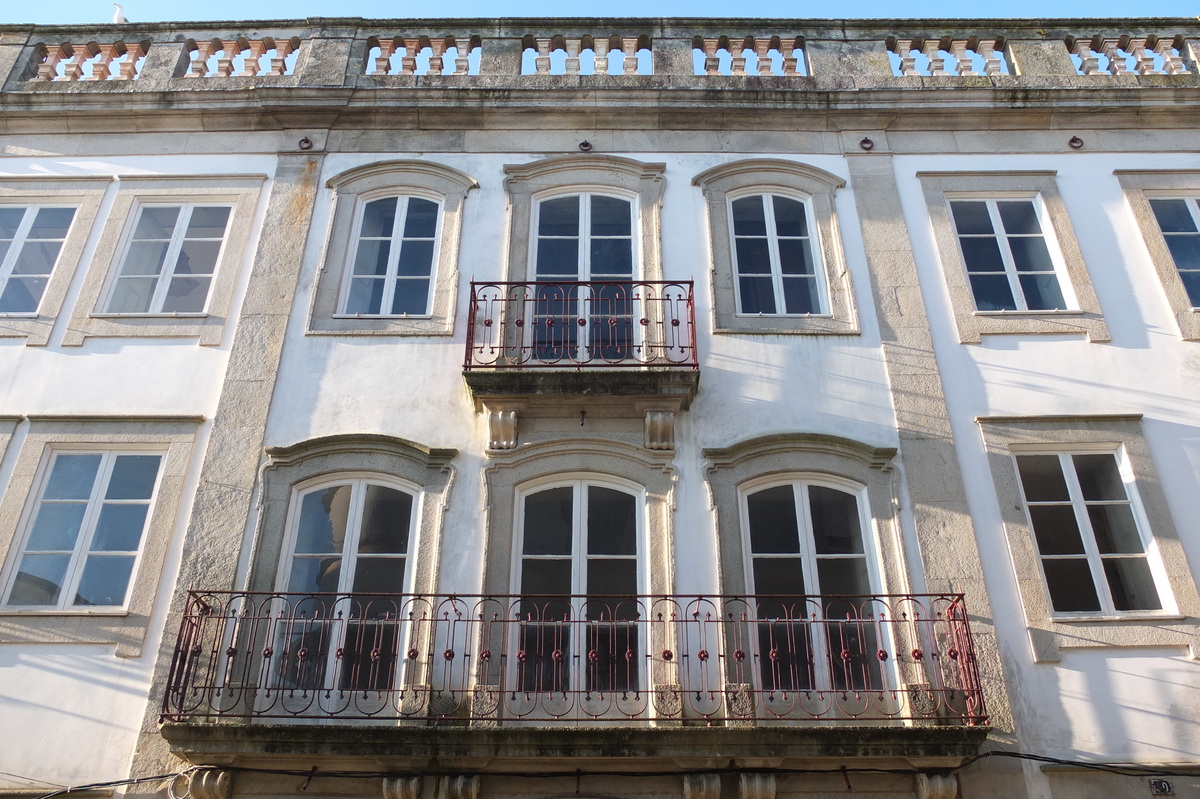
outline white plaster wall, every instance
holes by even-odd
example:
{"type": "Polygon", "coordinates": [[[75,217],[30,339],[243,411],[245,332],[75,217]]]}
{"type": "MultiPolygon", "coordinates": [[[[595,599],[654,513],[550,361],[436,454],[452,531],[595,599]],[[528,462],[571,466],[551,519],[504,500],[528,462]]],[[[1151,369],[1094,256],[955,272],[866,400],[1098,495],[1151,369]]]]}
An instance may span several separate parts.
{"type": "MultiPolygon", "coordinates": [[[[111,645],[40,645],[0,642],[0,777],[0,790],[12,788],[38,789],[44,780],[60,786],[126,778],[137,736],[150,696],[150,683],[181,556],[181,544],[204,455],[209,421],[199,427],[171,545],[162,572],[142,656],[118,659],[111,645]]],[[[95,247],[105,226],[126,222],[108,215],[115,184],[101,208],[48,347],[27,347],[21,339],[0,339],[0,414],[185,415],[212,417],[216,410],[237,314],[257,242],[256,232],[247,243],[222,346],[201,348],[194,340],[142,338],[87,339],[80,347],[62,347],[59,342],[95,247]]],[[[0,158],[0,176],[55,175],[169,175],[274,174],[275,156],[214,155],[68,158],[50,156],[0,158]]],[[[20,427],[0,462],[0,491],[20,450],[24,427],[20,427]]],[[[259,199],[257,231],[270,187],[269,179],[259,199]]]]}
{"type": "Polygon", "coordinates": [[[1200,731],[1193,700],[1200,666],[1184,649],[1064,649],[1062,663],[1034,664],[991,476],[975,417],[985,415],[1144,414],[1143,427],[1173,520],[1191,564],[1200,563],[1200,542],[1193,523],[1200,513],[1200,425],[1195,390],[1200,354],[1195,342],[1182,342],[1141,236],[1113,169],[1200,169],[1200,157],[1174,154],[1074,153],[1064,156],[912,156],[895,158],[895,168],[935,341],[935,347],[989,589],[1002,656],[1005,663],[1021,749],[1051,756],[1168,762],[1194,759],[1200,731]],[[981,171],[1058,170],[1057,181],[1112,337],[1112,343],[1091,343],[1081,336],[986,336],[980,345],[959,344],[917,171],[936,171],[981,171]]]}

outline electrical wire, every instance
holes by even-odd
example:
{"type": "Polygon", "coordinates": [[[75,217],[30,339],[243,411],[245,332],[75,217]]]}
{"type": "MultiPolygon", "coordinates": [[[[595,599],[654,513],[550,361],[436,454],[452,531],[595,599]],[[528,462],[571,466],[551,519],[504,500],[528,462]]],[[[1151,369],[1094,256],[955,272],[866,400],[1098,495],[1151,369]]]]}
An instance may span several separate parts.
{"type": "MultiPolygon", "coordinates": [[[[1008,750],[991,750],[971,757],[959,766],[951,769],[889,768],[841,766],[834,768],[784,768],[732,767],[661,771],[589,770],[502,772],[498,776],[532,779],[595,777],[623,777],[640,778],[661,776],[743,774],[796,775],[907,774],[911,775],[932,773],[955,774],[989,758],[1002,757],[1097,771],[1127,777],[1200,777],[1200,766],[1185,768],[1166,768],[1065,759],[1008,750]]],[[[210,767],[231,772],[300,777],[310,780],[315,777],[345,779],[389,779],[419,777],[445,777],[476,776],[479,772],[449,769],[410,771],[359,771],[349,770],[323,771],[314,766],[309,769],[276,769],[221,765],[210,767]]],[[[173,783],[181,777],[208,767],[196,765],[178,772],[66,787],[40,795],[33,799],[50,799],[67,794],[165,780],[173,783]]]]}

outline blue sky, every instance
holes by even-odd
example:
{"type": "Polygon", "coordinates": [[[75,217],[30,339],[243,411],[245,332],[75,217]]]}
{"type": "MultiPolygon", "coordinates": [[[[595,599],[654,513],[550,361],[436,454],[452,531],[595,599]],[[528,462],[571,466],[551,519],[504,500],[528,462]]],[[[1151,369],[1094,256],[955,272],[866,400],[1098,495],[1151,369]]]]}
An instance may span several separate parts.
{"type": "MultiPolygon", "coordinates": [[[[250,0],[204,0],[188,3],[160,0],[129,0],[122,4],[130,21],[265,19],[288,19],[315,16],[357,16],[367,18],[571,16],[620,16],[643,17],[671,16],[712,17],[728,16],[826,18],[848,16],[859,18],[934,17],[1112,17],[1133,16],[1194,17],[1200,12],[1200,0],[1157,0],[1149,4],[1127,0],[1007,0],[965,4],[960,0],[863,0],[855,4],[834,3],[808,4],[790,0],[759,0],[753,3],[707,0],[607,0],[602,4],[564,3],[559,0],[456,0],[435,4],[387,0],[250,0]]],[[[91,24],[111,21],[114,8],[108,0],[54,0],[36,3],[9,0],[0,3],[0,23],[91,24]]]]}

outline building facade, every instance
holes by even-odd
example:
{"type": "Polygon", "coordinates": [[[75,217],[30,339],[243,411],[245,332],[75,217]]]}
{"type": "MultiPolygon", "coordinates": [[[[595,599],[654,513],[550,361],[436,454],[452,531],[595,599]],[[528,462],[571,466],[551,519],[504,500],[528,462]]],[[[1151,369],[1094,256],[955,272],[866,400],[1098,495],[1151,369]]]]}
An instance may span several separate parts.
{"type": "Polygon", "coordinates": [[[172,797],[703,797],[1200,797],[1200,672],[1196,662],[1200,549],[1200,344],[1200,29],[1193,20],[339,20],[0,28],[0,735],[0,796],[161,792],[172,797]]]}

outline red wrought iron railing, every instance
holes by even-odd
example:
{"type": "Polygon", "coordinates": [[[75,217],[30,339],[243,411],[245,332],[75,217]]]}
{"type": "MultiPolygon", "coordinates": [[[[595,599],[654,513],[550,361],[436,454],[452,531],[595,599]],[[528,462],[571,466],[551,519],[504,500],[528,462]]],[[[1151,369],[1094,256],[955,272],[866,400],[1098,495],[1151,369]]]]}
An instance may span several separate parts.
{"type": "Polygon", "coordinates": [[[658,724],[686,723],[739,725],[778,721],[864,723],[921,720],[945,724],[986,724],[987,718],[963,595],[739,597],[732,596],[520,597],[250,593],[189,591],[162,707],[165,720],[198,721],[223,718],[420,720],[441,723],[518,724],[524,722],[658,724]]]}
{"type": "Polygon", "coordinates": [[[542,282],[472,282],[464,369],[624,367],[655,367],[698,368],[692,281],[634,281],[542,282]]]}

